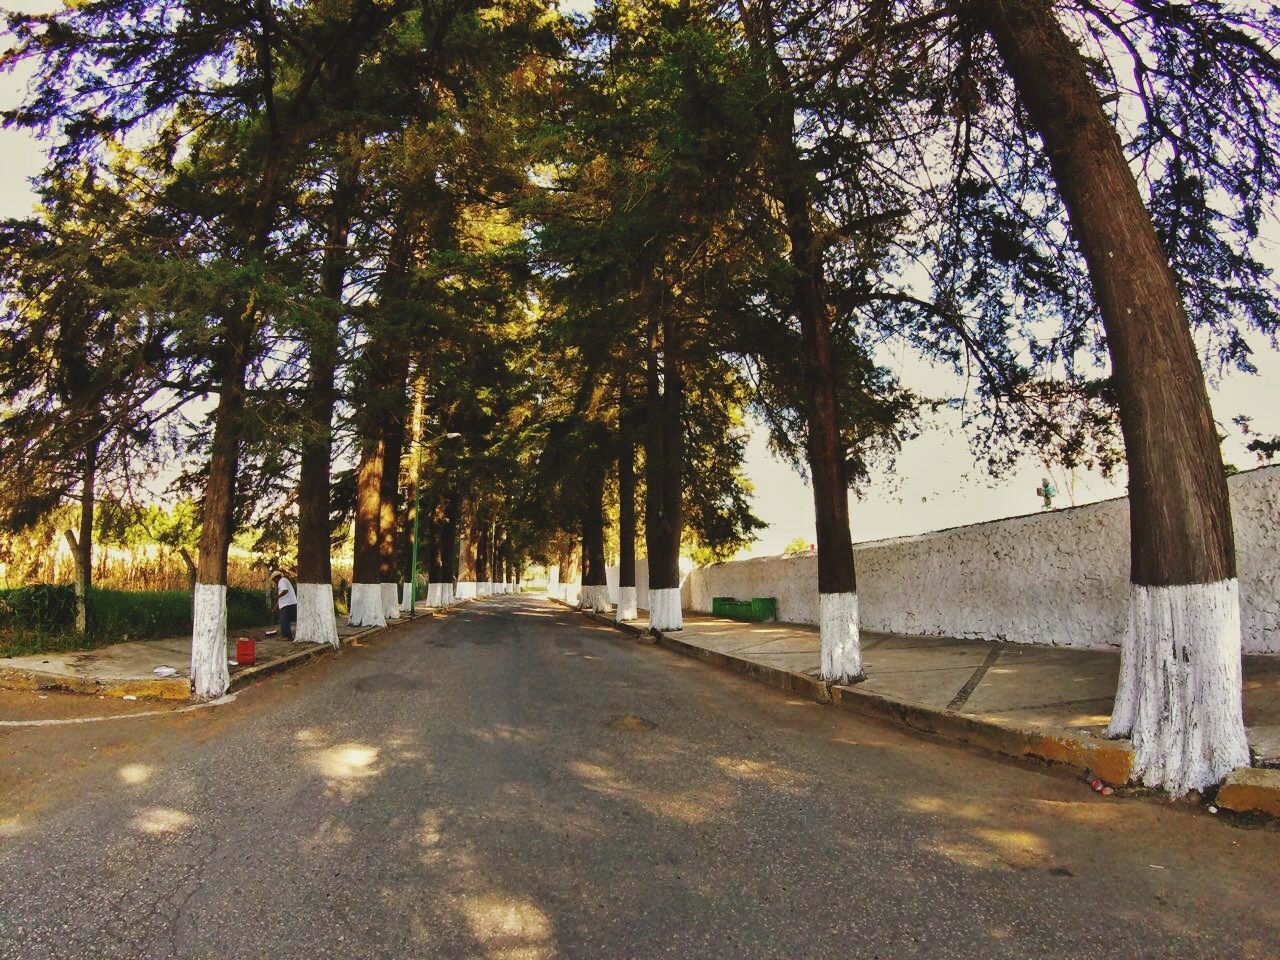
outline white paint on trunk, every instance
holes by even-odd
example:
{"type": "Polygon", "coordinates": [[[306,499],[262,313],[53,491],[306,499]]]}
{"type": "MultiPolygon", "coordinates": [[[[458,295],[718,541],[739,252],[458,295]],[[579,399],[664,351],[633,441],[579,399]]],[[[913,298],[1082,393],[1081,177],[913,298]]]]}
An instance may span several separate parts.
{"type": "Polygon", "coordinates": [[[649,588],[649,629],[666,630],[681,630],[683,625],[680,588],[649,588]]]}
{"type": "Polygon", "coordinates": [[[193,628],[191,654],[191,679],[193,695],[199,700],[211,700],[223,696],[229,687],[230,680],[226,647],[226,602],[227,586],[218,584],[206,584],[197,582],[194,589],[193,602],[193,628]]]}
{"type": "Polygon", "coordinates": [[[368,583],[353,583],[351,589],[351,598],[348,621],[350,626],[362,627],[385,626],[386,622],[380,585],[368,583]]]}
{"type": "Polygon", "coordinates": [[[398,599],[398,584],[391,582],[382,582],[380,586],[380,593],[383,606],[384,618],[388,620],[398,618],[400,614],[398,599]]]}
{"type": "Polygon", "coordinates": [[[295,628],[295,642],[326,644],[337,647],[339,643],[333,597],[333,586],[328,583],[299,583],[297,587],[298,603],[298,619],[295,628]]]}
{"type": "Polygon", "coordinates": [[[596,613],[604,614],[610,612],[610,604],[607,584],[587,585],[582,588],[582,599],[581,604],[584,609],[589,609],[596,613]]]}
{"type": "Polygon", "coordinates": [[[1167,586],[1131,585],[1129,625],[1122,648],[1120,678],[1108,736],[1132,738],[1134,750],[1133,779],[1149,787],[1163,788],[1175,797],[1219,783],[1233,769],[1251,764],[1242,713],[1241,629],[1238,581],[1234,578],[1214,583],[1167,586]]]}
{"type": "Polygon", "coordinates": [[[637,598],[637,589],[633,586],[620,588],[620,597],[616,612],[616,622],[634,621],[638,619],[637,598]]]}
{"type": "Polygon", "coordinates": [[[858,597],[856,592],[819,594],[820,633],[822,666],[821,679],[831,682],[846,683],[861,678],[863,674],[859,632],[858,597]]]}
{"type": "Polygon", "coordinates": [[[400,607],[408,614],[416,604],[416,601],[422,599],[420,595],[413,595],[413,584],[406,582],[401,585],[401,594],[400,607]]]}
{"type": "Polygon", "coordinates": [[[456,599],[464,599],[473,598],[478,595],[478,584],[473,581],[458,581],[456,588],[456,599]]]}
{"type": "Polygon", "coordinates": [[[441,606],[441,590],[442,584],[433,582],[428,583],[426,594],[426,601],[429,607],[436,607],[441,606]]]}

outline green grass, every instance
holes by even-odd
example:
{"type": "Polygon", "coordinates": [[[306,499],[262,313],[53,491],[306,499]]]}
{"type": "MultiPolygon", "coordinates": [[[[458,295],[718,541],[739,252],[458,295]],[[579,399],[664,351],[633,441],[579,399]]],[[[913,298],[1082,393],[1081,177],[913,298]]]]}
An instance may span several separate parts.
{"type": "MultiPolygon", "coordinates": [[[[69,585],[36,585],[0,591],[0,657],[91,648],[130,640],[153,639],[189,634],[192,627],[192,600],[186,591],[131,591],[91,589],[87,599],[87,632],[82,636],[75,633],[75,590],[69,585]]],[[[271,622],[274,614],[263,592],[235,587],[228,589],[227,604],[228,629],[251,627],[271,622]]]]}

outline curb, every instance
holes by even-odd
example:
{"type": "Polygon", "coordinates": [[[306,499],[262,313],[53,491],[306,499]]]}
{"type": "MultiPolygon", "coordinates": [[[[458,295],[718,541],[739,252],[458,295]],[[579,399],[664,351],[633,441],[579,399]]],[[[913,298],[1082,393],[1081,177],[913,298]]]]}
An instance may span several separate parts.
{"type": "Polygon", "coordinates": [[[1243,814],[1263,814],[1280,819],[1280,769],[1268,768],[1240,768],[1229,774],[1217,793],[1214,803],[1220,808],[1243,814]]]}
{"type": "MultiPolygon", "coordinates": [[[[672,651],[748,677],[769,686],[874,719],[887,720],[918,731],[979,747],[1011,758],[1029,758],[1074,769],[1116,785],[1128,783],[1133,761],[1132,745],[1125,741],[1114,741],[1066,730],[1054,732],[1003,724],[905,702],[844,685],[831,685],[817,678],[703,648],[667,633],[650,631],[657,644],[672,651]]],[[[1280,810],[1280,771],[1265,771],[1274,774],[1275,794],[1269,801],[1257,797],[1258,786],[1240,787],[1240,803],[1273,802],[1280,810]]],[[[580,611],[592,619],[615,626],[634,635],[645,635],[643,629],[627,624],[619,625],[588,611],[580,611]]],[[[578,609],[556,597],[547,599],[570,610],[578,609]]],[[[1220,791],[1218,804],[1227,806],[1220,791]]],[[[1259,773],[1264,771],[1247,770],[1236,773],[1259,773]]]]}
{"type": "MultiPolygon", "coordinates": [[[[139,700],[188,701],[193,700],[189,678],[179,677],[146,679],[130,678],[114,680],[53,674],[19,668],[0,668],[0,689],[27,691],[58,691],[117,698],[132,696],[139,700]]],[[[231,677],[227,693],[242,689],[261,679],[335,652],[357,640],[376,633],[398,629],[420,619],[437,617],[456,606],[461,606],[481,598],[468,598],[442,610],[430,609],[411,618],[401,618],[383,627],[368,627],[340,639],[338,646],[323,644],[296,651],[280,658],[244,669],[231,677]]]]}
{"type": "Polygon", "coordinates": [[[1127,741],[1109,740],[1068,730],[1054,732],[1005,724],[908,703],[843,685],[834,685],[831,689],[831,702],[838,707],[863,716],[890,720],[912,729],[982,748],[1005,756],[1034,759],[1079,770],[1087,776],[1099,778],[1108,783],[1122,785],[1130,779],[1133,761],[1132,745],[1127,741]]]}
{"type": "Polygon", "coordinates": [[[139,699],[188,701],[191,696],[190,681],[186,678],[158,678],[150,679],[128,678],[114,680],[85,677],[76,677],[11,667],[0,669],[0,689],[35,691],[51,690],[118,698],[129,696],[139,699]]]}

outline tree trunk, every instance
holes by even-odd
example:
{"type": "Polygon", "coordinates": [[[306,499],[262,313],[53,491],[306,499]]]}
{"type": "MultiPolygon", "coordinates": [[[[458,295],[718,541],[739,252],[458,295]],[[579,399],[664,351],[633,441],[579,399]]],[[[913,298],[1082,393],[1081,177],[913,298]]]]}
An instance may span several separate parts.
{"type": "Polygon", "coordinates": [[[386,622],[379,583],[381,503],[381,490],[383,467],[383,439],[380,432],[373,436],[364,438],[357,473],[357,495],[355,520],[353,568],[349,623],[353,626],[385,626],[386,622]]]}
{"type": "Polygon", "coordinates": [[[475,564],[476,570],[477,593],[482,595],[490,592],[491,580],[490,560],[491,542],[491,525],[486,521],[480,521],[477,525],[475,564]]]}
{"type": "Polygon", "coordinates": [[[476,561],[478,532],[478,522],[471,504],[464,506],[464,515],[459,526],[458,574],[457,594],[459,598],[471,598],[477,596],[477,580],[476,561]]]}
{"type": "Polygon", "coordinates": [[[383,467],[380,479],[379,558],[378,571],[384,614],[387,619],[399,617],[398,578],[398,548],[401,462],[405,431],[404,412],[408,360],[392,364],[391,377],[388,387],[388,397],[391,402],[384,419],[382,435],[383,453],[383,467]]]}
{"type": "Polygon", "coordinates": [[[597,447],[588,447],[588,458],[582,466],[583,478],[583,502],[581,515],[583,571],[580,605],[599,613],[606,613],[609,609],[604,540],[604,520],[603,501],[607,459],[597,447]]]}
{"type": "Polygon", "coordinates": [[[179,547],[178,553],[186,568],[188,577],[188,589],[193,592],[197,581],[197,566],[186,547],[179,547]]]}
{"type": "Polygon", "coordinates": [[[330,477],[332,450],[332,420],[337,397],[336,378],[351,215],[351,196],[355,188],[356,171],[345,170],[334,190],[321,273],[321,288],[330,315],[311,329],[308,338],[308,384],[301,408],[305,428],[302,436],[298,491],[299,530],[297,579],[298,617],[295,634],[296,642],[326,643],[336,647],[339,641],[333,601],[331,554],[330,508],[330,477]]]}
{"type": "Polygon", "coordinates": [[[243,416],[248,343],[251,338],[247,316],[233,313],[225,321],[225,342],[221,350],[219,399],[214,416],[214,431],[202,506],[202,520],[193,603],[193,626],[191,676],[194,697],[212,700],[225,694],[230,681],[226,652],[226,615],[227,557],[234,530],[235,480],[238,471],[239,443],[243,416]]]}
{"type": "Polygon", "coordinates": [[[576,578],[577,574],[575,557],[574,538],[570,535],[565,535],[565,539],[561,542],[558,557],[558,576],[561,587],[560,592],[560,599],[573,603],[577,599],[573,594],[571,586],[576,578]]]}
{"type": "Polygon", "coordinates": [[[635,483],[634,444],[631,436],[625,382],[621,390],[619,416],[619,452],[618,473],[619,495],[619,601],[616,611],[616,620],[620,622],[638,619],[636,585],[636,520],[635,507],[636,487],[635,483]]]}
{"type": "Polygon", "coordinates": [[[768,2],[743,7],[750,42],[767,77],[772,99],[762,114],[770,177],[781,201],[793,270],[791,303],[801,329],[805,366],[807,438],[806,448],[814,494],[818,564],[819,619],[822,656],[822,679],[845,684],[863,678],[858,610],[843,443],[840,437],[835,358],[832,343],[832,311],[826,286],[822,246],[815,233],[809,177],[796,144],[795,107],[791,79],[778,50],[768,2]]]}
{"type": "Polygon", "coordinates": [[[1134,778],[1177,795],[1217,783],[1233,768],[1250,764],[1242,717],[1239,608],[1232,523],[1224,470],[1208,397],[1182,301],[1134,178],[1081,55],[1043,0],[981,0],[972,8],[990,33],[1044,145],[1075,235],[1087,263],[1108,342],[1129,472],[1132,594],[1119,688],[1109,733],[1132,736],[1135,750],[1134,778]]]}
{"type": "Polygon", "coordinates": [[[442,603],[450,604],[455,600],[457,591],[459,550],[458,526],[461,507],[461,497],[455,492],[450,492],[445,500],[446,508],[442,536],[442,557],[444,586],[442,603]]]}
{"type": "Polygon", "coordinates": [[[92,585],[93,526],[98,445],[97,441],[92,441],[85,448],[80,499],[79,538],[70,530],[65,531],[65,536],[72,552],[75,567],[74,586],[76,600],[75,627],[76,633],[82,636],[87,633],[87,598],[92,585]]]}
{"type": "Polygon", "coordinates": [[[430,510],[422,513],[423,518],[428,522],[427,569],[427,602],[432,607],[442,606],[445,602],[444,585],[445,581],[443,557],[444,523],[443,513],[444,504],[442,500],[430,510]]]}
{"type": "Polygon", "coordinates": [[[649,347],[646,364],[646,388],[647,421],[645,434],[646,466],[646,542],[648,558],[649,622],[651,630],[682,630],[679,558],[682,529],[683,470],[684,458],[683,406],[684,392],[680,347],[672,319],[665,317],[661,323],[651,322],[649,347]],[[663,359],[659,377],[659,348],[663,359]],[[661,349],[657,335],[661,327],[661,349]]]}

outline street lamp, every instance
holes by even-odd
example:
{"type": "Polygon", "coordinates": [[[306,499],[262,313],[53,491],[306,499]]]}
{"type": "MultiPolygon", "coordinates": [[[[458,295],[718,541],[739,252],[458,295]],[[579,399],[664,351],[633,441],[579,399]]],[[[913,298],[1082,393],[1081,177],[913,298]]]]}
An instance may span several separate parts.
{"type": "Polygon", "coordinates": [[[421,449],[442,440],[460,437],[459,432],[449,432],[442,435],[424,440],[420,438],[414,441],[414,465],[413,472],[414,494],[414,519],[411,549],[410,601],[410,618],[415,618],[417,601],[416,586],[418,569],[417,560],[420,514],[419,484],[421,449]]]}

